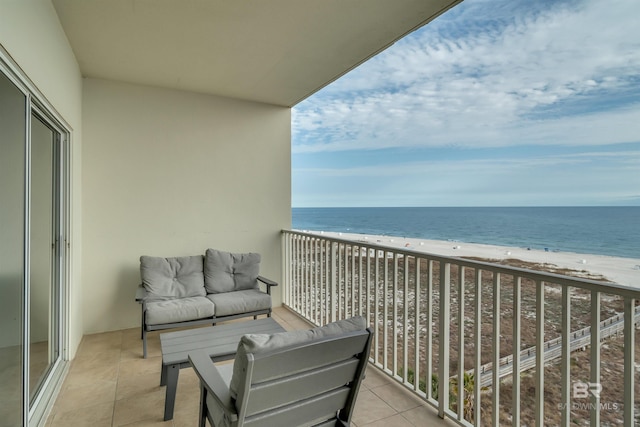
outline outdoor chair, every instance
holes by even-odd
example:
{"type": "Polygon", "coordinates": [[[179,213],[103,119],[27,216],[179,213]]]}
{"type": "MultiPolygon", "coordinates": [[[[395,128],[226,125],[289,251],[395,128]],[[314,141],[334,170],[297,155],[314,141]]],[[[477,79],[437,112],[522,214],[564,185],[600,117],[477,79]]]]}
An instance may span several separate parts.
{"type": "Polygon", "coordinates": [[[199,426],[204,427],[207,418],[213,427],[257,426],[264,427],[301,426],[350,426],[351,419],[356,399],[368,362],[373,331],[367,327],[364,318],[356,317],[306,331],[283,332],[270,335],[251,334],[241,337],[234,364],[215,366],[204,351],[193,352],[188,357],[200,380],[201,392],[199,426]]]}

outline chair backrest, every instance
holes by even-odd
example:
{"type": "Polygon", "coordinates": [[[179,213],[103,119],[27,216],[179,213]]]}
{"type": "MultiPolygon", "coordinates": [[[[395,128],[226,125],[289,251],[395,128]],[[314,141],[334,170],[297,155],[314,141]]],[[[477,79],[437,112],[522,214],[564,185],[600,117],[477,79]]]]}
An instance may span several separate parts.
{"type": "Polygon", "coordinates": [[[239,418],[238,426],[252,426],[269,427],[323,425],[321,426],[349,425],[356,398],[368,361],[373,332],[371,328],[318,339],[259,354],[247,354],[248,361],[243,391],[237,398],[236,403],[239,418]]]}

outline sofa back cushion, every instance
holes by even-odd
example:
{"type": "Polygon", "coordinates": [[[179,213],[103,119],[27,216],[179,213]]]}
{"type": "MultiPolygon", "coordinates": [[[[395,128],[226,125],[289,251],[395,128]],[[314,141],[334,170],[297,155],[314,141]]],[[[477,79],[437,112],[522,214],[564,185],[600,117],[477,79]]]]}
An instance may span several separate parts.
{"type": "Polygon", "coordinates": [[[208,249],[205,254],[204,269],[204,276],[206,291],[211,294],[253,289],[258,289],[258,285],[257,278],[259,274],[259,266],[261,258],[259,254],[253,253],[236,254],[212,249],[208,249]]]}
{"type": "Polygon", "coordinates": [[[203,259],[202,255],[193,256],[166,258],[147,256],[140,256],[140,268],[142,283],[152,298],[160,299],[193,297],[206,295],[204,283],[203,263],[203,259]]]}
{"type": "Polygon", "coordinates": [[[347,319],[330,323],[324,326],[306,330],[300,330],[270,334],[247,334],[242,337],[238,345],[237,351],[234,362],[233,373],[229,388],[231,396],[236,399],[244,394],[244,387],[248,363],[247,353],[259,354],[268,352],[295,345],[307,343],[315,340],[324,338],[335,337],[346,333],[365,330],[367,327],[366,319],[360,315],[347,319]]]}

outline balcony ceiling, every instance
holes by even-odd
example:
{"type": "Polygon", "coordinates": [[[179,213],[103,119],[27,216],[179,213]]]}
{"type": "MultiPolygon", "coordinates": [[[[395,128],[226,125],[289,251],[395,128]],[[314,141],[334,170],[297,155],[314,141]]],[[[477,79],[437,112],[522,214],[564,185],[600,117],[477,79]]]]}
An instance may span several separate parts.
{"type": "Polygon", "coordinates": [[[211,94],[284,106],[294,105],[456,4],[459,0],[136,0],[52,0],[54,6],[77,59],[83,76],[211,94]]]}

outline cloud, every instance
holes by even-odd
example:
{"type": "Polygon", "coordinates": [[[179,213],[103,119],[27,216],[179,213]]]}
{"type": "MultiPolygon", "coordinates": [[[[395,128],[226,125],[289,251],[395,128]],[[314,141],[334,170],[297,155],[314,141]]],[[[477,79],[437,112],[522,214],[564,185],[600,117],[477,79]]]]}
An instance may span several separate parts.
{"type": "Polygon", "coordinates": [[[471,206],[500,205],[504,206],[535,205],[586,205],[635,203],[640,182],[638,172],[640,165],[640,147],[636,143],[634,149],[628,149],[624,144],[614,151],[593,151],[562,154],[514,155],[498,158],[483,158],[401,161],[373,166],[340,167],[293,168],[294,206],[471,206]]]}
{"type": "MultiPolygon", "coordinates": [[[[491,174],[499,176],[505,176],[510,175],[512,171],[521,171],[525,174],[537,169],[555,168],[562,169],[571,166],[588,164],[602,165],[616,170],[622,165],[628,165],[634,167],[640,164],[640,148],[636,150],[582,152],[569,154],[536,156],[510,157],[483,159],[478,158],[461,160],[453,159],[432,161],[426,160],[421,160],[405,162],[390,162],[385,165],[333,168],[293,168],[294,174],[312,174],[317,176],[342,178],[359,177],[367,178],[372,177],[384,178],[393,177],[413,178],[428,175],[455,174],[466,172],[476,173],[480,175],[491,174]]],[[[634,182],[640,184],[640,177],[634,182]]]]}
{"type": "Polygon", "coordinates": [[[640,27],[636,24],[640,11],[640,2],[629,0],[574,2],[489,2],[468,0],[294,108],[292,125],[294,153],[381,149],[393,147],[505,147],[521,145],[605,145],[640,141],[640,77],[640,27]],[[603,110],[602,99],[609,100],[603,110]]]}

